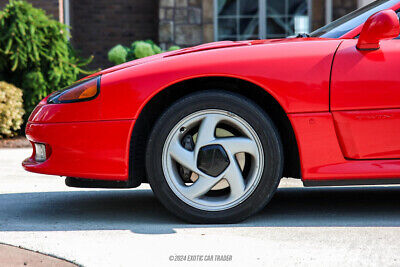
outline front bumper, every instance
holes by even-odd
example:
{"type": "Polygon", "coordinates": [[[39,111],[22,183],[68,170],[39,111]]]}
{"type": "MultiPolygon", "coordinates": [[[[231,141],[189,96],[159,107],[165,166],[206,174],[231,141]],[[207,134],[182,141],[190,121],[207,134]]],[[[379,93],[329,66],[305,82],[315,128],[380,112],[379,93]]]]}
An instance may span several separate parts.
{"type": "Polygon", "coordinates": [[[129,147],[131,134],[135,120],[119,120],[117,121],[103,121],[81,122],[59,123],[43,123],[29,122],[26,127],[26,135],[28,139],[32,144],[37,143],[45,144],[52,151],[44,162],[37,162],[35,159],[35,150],[33,145],[33,154],[22,163],[24,169],[31,172],[54,175],[115,181],[127,181],[129,178],[129,147]]]}

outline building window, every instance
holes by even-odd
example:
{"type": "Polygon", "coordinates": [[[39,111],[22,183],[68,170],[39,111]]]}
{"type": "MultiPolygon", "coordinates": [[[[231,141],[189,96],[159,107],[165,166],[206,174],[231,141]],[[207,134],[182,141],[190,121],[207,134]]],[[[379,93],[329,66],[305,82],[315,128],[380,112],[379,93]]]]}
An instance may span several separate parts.
{"type": "Polygon", "coordinates": [[[310,0],[214,0],[215,10],[214,9],[215,35],[215,40],[237,40],[275,38],[282,38],[288,36],[295,35],[299,33],[306,33],[310,31],[310,0]]]}
{"type": "Polygon", "coordinates": [[[234,40],[257,39],[259,36],[259,0],[217,0],[216,2],[218,31],[217,40],[234,40]]]}

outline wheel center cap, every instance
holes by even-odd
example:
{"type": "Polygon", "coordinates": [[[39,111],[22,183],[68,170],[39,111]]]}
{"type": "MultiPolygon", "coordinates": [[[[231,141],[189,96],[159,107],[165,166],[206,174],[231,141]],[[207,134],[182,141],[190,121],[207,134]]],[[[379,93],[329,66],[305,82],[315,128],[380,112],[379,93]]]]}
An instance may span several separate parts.
{"type": "Polygon", "coordinates": [[[215,177],[219,175],[228,167],[230,162],[227,153],[221,145],[209,145],[201,148],[198,155],[197,162],[197,167],[203,172],[208,175],[215,177]]]}

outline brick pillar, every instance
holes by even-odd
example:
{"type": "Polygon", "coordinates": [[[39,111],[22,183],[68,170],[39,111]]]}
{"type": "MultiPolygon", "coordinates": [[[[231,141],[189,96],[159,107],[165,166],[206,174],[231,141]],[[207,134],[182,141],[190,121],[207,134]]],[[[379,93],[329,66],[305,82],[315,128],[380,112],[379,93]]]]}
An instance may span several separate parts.
{"type": "Polygon", "coordinates": [[[214,40],[214,5],[213,0],[204,0],[202,1],[203,21],[203,41],[204,43],[213,42],[214,40]]]}
{"type": "Polygon", "coordinates": [[[159,19],[159,35],[160,45],[165,49],[174,44],[184,47],[191,46],[213,41],[213,0],[160,0],[159,19]]]}

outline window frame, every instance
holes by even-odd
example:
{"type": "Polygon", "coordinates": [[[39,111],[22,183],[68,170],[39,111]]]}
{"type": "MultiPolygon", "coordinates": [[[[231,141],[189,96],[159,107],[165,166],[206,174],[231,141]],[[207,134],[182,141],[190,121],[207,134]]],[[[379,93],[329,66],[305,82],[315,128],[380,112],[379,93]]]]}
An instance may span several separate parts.
{"type": "MultiPolygon", "coordinates": [[[[266,4],[267,0],[258,0],[258,7],[259,7],[257,15],[251,17],[258,17],[258,39],[267,39],[267,6],[266,4]]],[[[220,36],[218,30],[218,22],[219,18],[218,13],[218,0],[213,0],[214,10],[213,18],[214,22],[214,40],[218,42],[220,36]]],[[[312,0],[306,0],[308,8],[307,9],[307,15],[309,18],[309,29],[311,29],[312,23],[312,0]]],[[[239,22],[241,17],[238,13],[240,8],[236,7],[236,15],[233,15],[233,17],[236,21],[237,25],[239,22]]],[[[240,37],[241,35],[238,29],[235,35],[237,40],[241,40],[240,37]]],[[[285,12],[284,16],[289,16],[285,12]]],[[[246,1],[242,0],[240,1],[246,1]]]]}

